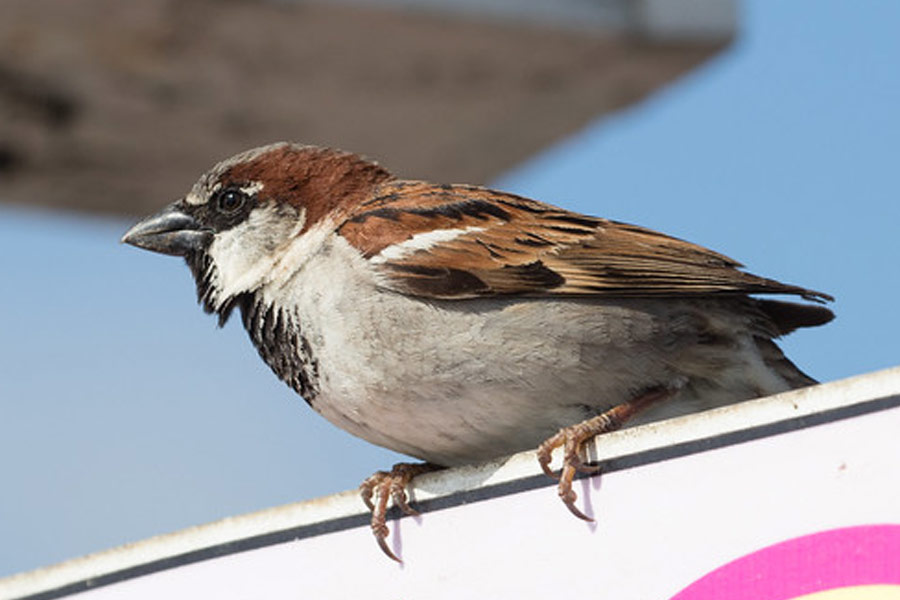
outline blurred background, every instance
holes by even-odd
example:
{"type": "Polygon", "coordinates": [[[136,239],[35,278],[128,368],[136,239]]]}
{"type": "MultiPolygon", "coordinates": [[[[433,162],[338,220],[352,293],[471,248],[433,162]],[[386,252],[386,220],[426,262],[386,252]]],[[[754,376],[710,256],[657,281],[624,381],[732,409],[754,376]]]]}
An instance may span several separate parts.
{"type": "Polygon", "coordinates": [[[365,154],[404,177],[487,184],[592,214],[649,226],[731,255],[759,274],[833,293],[838,319],[824,328],[799,332],[782,343],[792,360],[824,382],[900,364],[900,267],[900,35],[900,4],[890,0],[868,2],[745,0],[135,0],[4,0],[0,9],[0,482],[0,576],[232,515],[348,489],[401,457],[354,439],[321,419],[267,370],[235,320],[221,330],[195,304],[193,281],[182,262],[119,245],[118,238],[139,217],[177,198],[214,162],[249,147],[283,139],[329,145],[365,154]]]}

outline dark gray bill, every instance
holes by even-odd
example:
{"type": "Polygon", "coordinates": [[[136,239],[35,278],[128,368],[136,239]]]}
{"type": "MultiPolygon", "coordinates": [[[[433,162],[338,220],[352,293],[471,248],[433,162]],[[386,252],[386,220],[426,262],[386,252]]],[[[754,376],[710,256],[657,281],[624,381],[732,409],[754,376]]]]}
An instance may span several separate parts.
{"type": "Polygon", "coordinates": [[[183,256],[191,252],[202,250],[212,237],[212,231],[205,229],[191,216],[181,211],[176,204],[168,207],[162,211],[139,222],[126,232],[122,238],[122,242],[144,249],[165,254],[183,256]]]}

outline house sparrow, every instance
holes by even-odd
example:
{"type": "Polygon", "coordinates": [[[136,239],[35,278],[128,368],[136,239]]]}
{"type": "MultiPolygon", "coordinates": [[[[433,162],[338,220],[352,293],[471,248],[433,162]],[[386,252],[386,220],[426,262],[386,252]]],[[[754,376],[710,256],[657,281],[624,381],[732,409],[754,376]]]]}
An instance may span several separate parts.
{"type": "Polygon", "coordinates": [[[280,143],[250,150],[219,163],[200,178],[186,196],[131,228],[122,241],[147,250],[184,257],[196,280],[199,302],[223,324],[236,308],[262,359],[313,408],[337,426],[368,441],[427,461],[422,465],[402,464],[363,483],[363,497],[373,511],[372,528],[384,552],[396,559],[386,544],[385,514],[389,497],[410,514],[404,489],[412,477],[427,470],[488,460],[538,446],[540,464],[548,474],[551,450],[565,448],[558,493],[571,511],[582,519],[571,484],[577,471],[591,471],[580,456],[584,441],[629,422],[634,424],[707,409],[816,383],[784,356],[772,340],[797,328],[824,324],[834,317],[824,306],[752,298],[749,294],[793,294],[812,301],[832,300],[827,294],[745,273],[737,262],[699,246],[640,227],[576,213],[507,193],[469,185],[442,185],[398,179],[382,167],[355,154],[311,146],[280,143]]]}

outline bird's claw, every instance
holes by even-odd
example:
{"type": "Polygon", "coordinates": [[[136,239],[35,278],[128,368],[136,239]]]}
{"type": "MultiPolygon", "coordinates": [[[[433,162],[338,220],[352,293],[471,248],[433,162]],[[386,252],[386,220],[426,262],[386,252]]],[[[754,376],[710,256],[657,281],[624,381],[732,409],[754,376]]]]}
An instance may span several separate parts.
{"type": "Polygon", "coordinates": [[[388,547],[387,540],[389,529],[386,524],[386,517],[389,499],[406,515],[415,516],[420,514],[409,506],[406,488],[415,476],[441,468],[429,463],[398,463],[392,467],[391,471],[378,471],[363,482],[359,488],[361,499],[372,513],[371,522],[371,529],[381,550],[390,558],[397,562],[402,563],[401,559],[388,547]]]}
{"type": "Polygon", "coordinates": [[[580,519],[590,522],[595,521],[575,506],[578,494],[571,488],[576,473],[596,474],[600,472],[601,466],[589,464],[582,458],[584,443],[598,435],[619,429],[626,421],[649,406],[671,396],[675,390],[668,388],[657,388],[649,391],[635,399],[615,406],[603,413],[576,425],[564,428],[541,444],[537,450],[537,458],[542,470],[545,474],[558,480],[557,488],[559,497],[571,513],[580,519]],[[553,451],[560,447],[564,449],[562,466],[558,474],[553,472],[550,466],[553,451]]]}
{"type": "Polygon", "coordinates": [[[592,522],[593,520],[576,507],[577,494],[572,488],[572,483],[577,473],[596,473],[600,471],[600,466],[588,464],[581,456],[584,443],[596,435],[611,430],[609,420],[604,414],[574,426],[564,428],[540,445],[537,451],[538,461],[544,473],[558,480],[558,495],[570,512],[577,517],[586,521],[592,522]],[[559,473],[554,473],[550,467],[553,451],[561,446],[564,450],[563,463],[559,473]]]}

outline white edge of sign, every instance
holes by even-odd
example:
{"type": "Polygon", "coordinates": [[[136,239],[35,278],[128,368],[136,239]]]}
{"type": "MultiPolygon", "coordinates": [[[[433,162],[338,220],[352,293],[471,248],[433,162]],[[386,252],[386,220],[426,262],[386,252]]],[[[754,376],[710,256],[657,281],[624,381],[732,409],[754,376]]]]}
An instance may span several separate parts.
{"type": "MultiPolygon", "coordinates": [[[[356,490],[237,516],[128,544],[35,570],[0,579],[0,599],[22,598],[52,591],[175,557],[247,539],[345,518],[364,517],[367,513],[356,490]]],[[[601,436],[586,449],[590,457],[599,462],[614,461],[618,458],[703,440],[798,419],[879,399],[900,395],[900,370],[900,366],[677,418],[626,429],[601,436]]],[[[424,501],[542,476],[534,451],[529,451],[487,463],[426,474],[417,478],[410,490],[412,501],[424,501]]],[[[547,486],[554,482],[547,478],[547,486]]]]}

